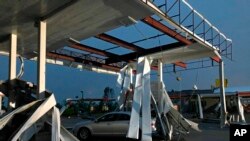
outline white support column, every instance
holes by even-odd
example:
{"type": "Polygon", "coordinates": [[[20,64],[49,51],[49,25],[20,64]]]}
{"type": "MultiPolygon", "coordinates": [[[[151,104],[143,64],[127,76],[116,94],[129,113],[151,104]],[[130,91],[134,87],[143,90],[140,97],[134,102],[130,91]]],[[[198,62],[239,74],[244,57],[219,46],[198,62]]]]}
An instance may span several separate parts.
{"type": "Polygon", "coordinates": [[[161,101],[163,96],[163,92],[162,88],[163,88],[162,84],[163,80],[163,64],[161,59],[159,59],[158,62],[158,96],[156,100],[158,101],[156,101],[158,105],[159,111],[161,114],[163,111],[163,106],[161,101]]]}
{"type": "Polygon", "coordinates": [[[129,69],[130,73],[129,71],[130,75],[130,84],[133,84],[133,68],[132,67],[129,69]]]}
{"type": "Polygon", "coordinates": [[[15,34],[11,34],[11,41],[10,45],[9,60],[9,80],[12,80],[16,78],[16,60],[17,54],[16,56],[17,52],[17,35],[15,34]]]}
{"type": "Polygon", "coordinates": [[[245,117],[244,114],[244,108],[241,102],[241,98],[238,94],[237,100],[238,99],[237,103],[239,116],[237,117],[240,118],[240,121],[238,118],[238,121],[236,122],[242,121],[240,122],[246,123],[245,117]]]}
{"type": "MultiPolygon", "coordinates": [[[[163,83],[163,63],[161,59],[158,59],[158,99],[156,103],[158,104],[158,110],[156,107],[157,113],[157,115],[159,119],[163,135],[166,141],[166,139],[168,135],[170,140],[171,136],[170,138],[171,134],[170,132],[172,131],[170,131],[172,127],[167,124],[165,124],[163,123],[162,114],[166,114],[164,112],[164,99],[165,101],[163,94],[164,96],[163,83]]],[[[155,100],[152,101],[155,102],[155,100]]]]}
{"type": "Polygon", "coordinates": [[[37,86],[38,84],[37,91],[37,96],[40,100],[41,99],[45,97],[45,93],[46,87],[45,89],[46,83],[45,84],[46,72],[46,40],[46,22],[44,21],[40,21],[39,26],[39,42],[38,55],[38,59],[37,72],[38,70],[37,77],[37,86]]]}
{"type": "Polygon", "coordinates": [[[224,80],[224,62],[221,60],[219,64],[219,68],[220,80],[220,95],[221,109],[220,107],[221,111],[220,109],[221,113],[221,120],[220,122],[221,128],[224,127],[227,123],[227,117],[226,102],[225,95],[224,80]]]}
{"type": "MultiPolygon", "coordinates": [[[[14,84],[13,83],[13,81],[16,77],[16,65],[17,49],[17,35],[15,34],[11,34],[10,38],[10,42],[9,59],[9,75],[10,85],[14,84]]],[[[16,104],[15,99],[15,94],[10,89],[9,94],[9,109],[15,108],[16,104]]]]}
{"type": "Polygon", "coordinates": [[[158,62],[158,81],[161,82],[163,81],[163,65],[162,60],[159,59],[158,62]]]}
{"type": "Polygon", "coordinates": [[[203,109],[200,95],[198,93],[197,97],[198,99],[198,103],[199,111],[200,119],[203,119],[203,109]]]}

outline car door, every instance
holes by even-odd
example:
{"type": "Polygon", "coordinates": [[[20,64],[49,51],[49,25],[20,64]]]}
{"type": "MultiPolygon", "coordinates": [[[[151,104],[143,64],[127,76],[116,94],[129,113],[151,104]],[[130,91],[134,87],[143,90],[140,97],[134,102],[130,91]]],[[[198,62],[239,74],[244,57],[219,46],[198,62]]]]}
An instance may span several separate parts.
{"type": "Polygon", "coordinates": [[[112,122],[114,122],[116,117],[115,114],[111,113],[110,113],[108,114],[107,114],[101,117],[95,121],[96,122],[92,124],[92,131],[93,133],[91,134],[98,135],[109,135],[114,133],[115,131],[113,127],[111,126],[113,126],[112,122]]]}
{"type": "Polygon", "coordinates": [[[111,123],[112,128],[115,129],[115,134],[121,136],[126,136],[128,129],[129,125],[130,115],[125,113],[119,113],[114,116],[116,117],[114,122],[111,123]]]}

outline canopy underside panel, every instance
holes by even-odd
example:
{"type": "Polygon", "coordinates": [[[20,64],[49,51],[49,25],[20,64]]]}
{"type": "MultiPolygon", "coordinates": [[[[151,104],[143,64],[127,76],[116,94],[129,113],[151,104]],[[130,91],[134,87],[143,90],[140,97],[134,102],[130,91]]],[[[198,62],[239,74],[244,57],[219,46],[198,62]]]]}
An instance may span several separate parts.
{"type": "MultiPolygon", "coordinates": [[[[130,1],[118,0],[114,1],[110,0],[100,0],[96,1],[88,0],[79,0],[70,5],[47,19],[47,50],[50,51],[60,48],[66,45],[69,37],[76,39],[81,40],[103,33],[122,26],[127,26],[134,23],[134,20],[139,20],[147,16],[152,15],[150,11],[146,9],[144,5],[140,4],[139,1],[130,1]]],[[[6,12],[0,12],[0,21],[1,25],[0,32],[0,52],[4,53],[8,51],[9,46],[8,41],[8,36],[12,33],[16,33],[18,36],[18,54],[19,54],[26,58],[31,58],[35,56],[37,51],[38,34],[36,24],[35,26],[36,21],[42,17],[45,17],[69,1],[62,2],[58,0],[53,1],[37,0],[28,3],[25,1],[0,2],[1,11],[11,11],[6,14],[6,12]]]]}

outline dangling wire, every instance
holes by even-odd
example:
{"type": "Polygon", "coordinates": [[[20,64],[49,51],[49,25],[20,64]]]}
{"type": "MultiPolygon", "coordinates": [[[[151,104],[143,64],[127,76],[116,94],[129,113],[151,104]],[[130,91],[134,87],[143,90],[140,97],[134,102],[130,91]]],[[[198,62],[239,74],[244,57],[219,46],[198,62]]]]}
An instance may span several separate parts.
{"type": "Polygon", "coordinates": [[[137,32],[141,34],[141,35],[145,40],[149,39],[142,33],[144,32],[141,32],[139,28],[134,24],[135,25],[133,25],[137,32]]]}
{"type": "Polygon", "coordinates": [[[197,70],[195,78],[195,82],[193,86],[191,95],[190,96],[187,100],[186,102],[189,102],[193,97],[195,93],[195,92],[198,88],[197,89],[198,77],[198,73],[199,75],[198,71],[199,70],[197,70]]]}
{"type": "Polygon", "coordinates": [[[161,42],[159,34],[158,34],[157,38],[158,36],[158,46],[160,46],[161,52],[161,58],[163,58],[163,54],[162,49],[163,51],[161,44],[161,42]]]}
{"type": "Polygon", "coordinates": [[[198,81],[198,78],[199,72],[197,68],[196,76],[195,85],[194,83],[195,87],[198,81]]]}
{"type": "Polygon", "coordinates": [[[21,63],[20,69],[18,74],[17,77],[17,78],[21,78],[23,76],[24,72],[24,61],[23,57],[20,56],[18,57],[21,63]]]}

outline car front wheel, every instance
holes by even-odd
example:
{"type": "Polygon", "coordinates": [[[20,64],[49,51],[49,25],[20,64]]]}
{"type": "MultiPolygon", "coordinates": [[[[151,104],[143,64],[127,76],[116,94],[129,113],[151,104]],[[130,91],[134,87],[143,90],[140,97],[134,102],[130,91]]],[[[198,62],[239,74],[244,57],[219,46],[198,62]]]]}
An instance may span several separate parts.
{"type": "Polygon", "coordinates": [[[78,132],[77,136],[79,140],[83,141],[89,139],[91,135],[89,129],[85,128],[81,128],[78,132]]]}

